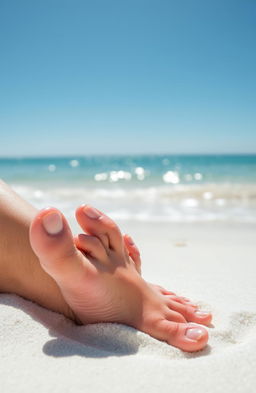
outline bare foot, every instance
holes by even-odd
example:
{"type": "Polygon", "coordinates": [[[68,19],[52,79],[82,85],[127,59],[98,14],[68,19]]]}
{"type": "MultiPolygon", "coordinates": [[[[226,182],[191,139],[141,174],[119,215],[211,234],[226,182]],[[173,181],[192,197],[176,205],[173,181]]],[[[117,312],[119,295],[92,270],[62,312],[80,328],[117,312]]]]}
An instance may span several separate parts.
{"type": "Polygon", "coordinates": [[[66,301],[71,308],[77,320],[84,324],[102,322],[115,322],[127,324],[154,337],[186,351],[196,351],[202,349],[208,341],[208,334],[206,328],[187,322],[194,322],[204,324],[210,323],[211,315],[198,313],[195,307],[183,304],[173,298],[171,294],[164,294],[161,289],[146,283],[141,277],[127,252],[122,235],[118,227],[109,217],[89,206],[82,206],[77,209],[76,216],[81,228],[88,233],[78,235],[75,248],[71,231],[65,218],[57,209],[50,208],[40,212],[33,221],[30,228],[30,240],[32,248],[38,257],[43,268],[57,283],[66,301]]]}

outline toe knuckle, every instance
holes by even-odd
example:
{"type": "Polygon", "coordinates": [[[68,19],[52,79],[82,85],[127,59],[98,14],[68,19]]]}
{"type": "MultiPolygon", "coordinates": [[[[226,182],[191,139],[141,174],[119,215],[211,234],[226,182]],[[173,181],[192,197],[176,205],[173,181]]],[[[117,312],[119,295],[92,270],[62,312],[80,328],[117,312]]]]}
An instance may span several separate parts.
{"type": "Polygon", "coordinates": [[[98,248],[98,247],[102,247],[102,243],[100,239],[96,237],[92,237],[92,241],[94,244],[94,246],[98,248]]]}
{"type": "Polygon", "coordinates": [[[118,227],[115,222],[109,219],[108,223],[108,227],[109,231],[114,232],[118,234],[122,234],[121,233],[118,227]]]}
{"type": "Polygon", "coordinates": [[[180,313],[178,318],[180,323],[185,323],[186,322],[186,318],[182,315],[180,313]]]}
{"type": "Polygon", "coordinates": [[[168,328],[169,334],[174,335],[176,335],[179,329],[179,325],[178,322],[174,322],[170,324],[168,328]]]}

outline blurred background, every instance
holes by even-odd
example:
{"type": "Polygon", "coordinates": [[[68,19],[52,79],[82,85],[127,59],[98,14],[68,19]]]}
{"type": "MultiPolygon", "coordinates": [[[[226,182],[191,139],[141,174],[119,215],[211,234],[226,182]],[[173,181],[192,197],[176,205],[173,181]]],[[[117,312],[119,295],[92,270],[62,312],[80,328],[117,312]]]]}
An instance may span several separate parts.
{"type": "Polygon", "coordinates": [[[13,187],[25,198],[40,208],[50,205],[58,207],[69,217],[73,216],[74,208],[81,203],[90,203],[106,212],[119,221],[168,222],[234,221],[252,223],[256,222],[256,19],[256,4],[254,0],[241,1],[165,0],[96,1],[64,0],[24,1],[0,0],[0,177],[13,187]]]}

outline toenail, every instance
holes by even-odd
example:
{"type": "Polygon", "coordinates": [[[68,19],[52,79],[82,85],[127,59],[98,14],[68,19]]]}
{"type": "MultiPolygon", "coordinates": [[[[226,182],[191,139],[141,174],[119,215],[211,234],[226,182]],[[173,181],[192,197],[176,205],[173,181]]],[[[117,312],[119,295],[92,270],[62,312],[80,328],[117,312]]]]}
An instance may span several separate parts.
{"type": "Polygon", "coordinates": [[[132,247],[134,244],[134,242],[132,238],[128,235],[126,235],[126,237],[128,241],[128,242],[132,247]]]}
{"type": "Polygon", "coordinates": [[[203,336],[204,332],[204,330],[202,328],[198,327],[193,327],[195,328],[191,328],[187,329],[186,334],[187,338],[191,339],[192,340],[197,341],[203,336]]]}
{"type": "Polygon", "coordinates": [[[51,235],[55,235],[61,232],[63,228],[63,224],[61,214],[58,212],[50,212],[42,218],[42,220],[43,226],[47,233],[51,235]]]}
{"type": "Polygon", "coordinates": [[[196,310],[195,313],[198,317],[204,317],[210,314],[209,313],[209,312],[201,310],[196,310]]]}
{"type": "Polygon", "coordinates": [[[98,219],[101,215],[101,214],[98,210],[94,208],[89,206],[85,206],[83,210],[86,215],[90,218],[93,219],[98,219]]]}
{"type": "Polygon", "coordinates": [[[187,300],[186,305],[190,306],[195,307],[197,308],[198,306],[194,303],[190,302],[192,301],[188,301],[187,300]]]}

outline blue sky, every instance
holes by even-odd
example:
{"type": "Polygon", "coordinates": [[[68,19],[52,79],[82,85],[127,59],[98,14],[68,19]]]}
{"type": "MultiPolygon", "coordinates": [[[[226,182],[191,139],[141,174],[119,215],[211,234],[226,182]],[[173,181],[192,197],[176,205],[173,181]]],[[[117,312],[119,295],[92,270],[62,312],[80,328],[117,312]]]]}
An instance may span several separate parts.
{"type": "Polygon", "coordinates": [[[40,0],[0,0],[0,156],[111,153],[221,153],[225,152],[256,153],[256,0],[175,0],[93,0],[40,0]]]}

